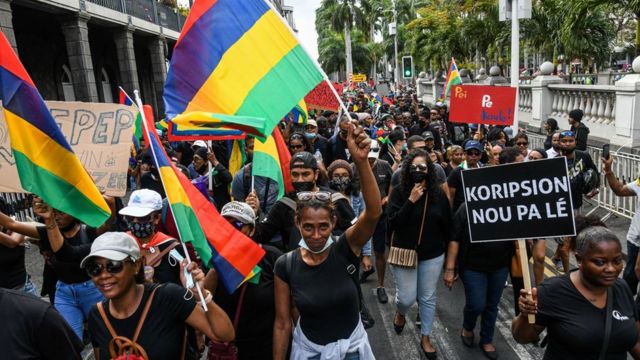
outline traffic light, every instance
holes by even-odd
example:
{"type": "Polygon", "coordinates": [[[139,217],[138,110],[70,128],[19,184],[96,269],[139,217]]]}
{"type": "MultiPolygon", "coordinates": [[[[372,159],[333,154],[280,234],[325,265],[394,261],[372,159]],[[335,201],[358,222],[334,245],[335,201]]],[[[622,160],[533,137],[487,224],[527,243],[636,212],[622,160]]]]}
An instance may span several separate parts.
{"type": "Polygon", "coordinates": [[[403,56],[402,61],[403,78],[408,79],[413,78],[413,65],[412,56],[403,56]]]}

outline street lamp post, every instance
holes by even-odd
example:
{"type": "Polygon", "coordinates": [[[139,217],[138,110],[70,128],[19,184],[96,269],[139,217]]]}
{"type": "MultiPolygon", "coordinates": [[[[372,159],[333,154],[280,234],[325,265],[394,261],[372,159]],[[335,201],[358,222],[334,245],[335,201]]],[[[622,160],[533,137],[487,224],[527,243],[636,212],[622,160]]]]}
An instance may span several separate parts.
{"type": "Polygon", "coordinates": [[[398,55],[397,32],[397,15],[396,4],[395,0],[392,1],[393,5],[393,11],[394,33],[394,80],[396,92],[398,89],[399,82],[398,67],[398,55]]]}

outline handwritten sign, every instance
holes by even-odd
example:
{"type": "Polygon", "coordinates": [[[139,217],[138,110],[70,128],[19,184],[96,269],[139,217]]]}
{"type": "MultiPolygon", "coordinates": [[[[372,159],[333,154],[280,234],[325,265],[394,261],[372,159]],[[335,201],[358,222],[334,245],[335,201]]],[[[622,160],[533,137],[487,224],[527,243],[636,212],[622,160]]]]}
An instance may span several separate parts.
{"type": "Polygon", "coordinates": [[[532,161],[466,170],[461,173],[470,233],[472,242],[480,242],[559,237],[575,235],[575,229],[569,177],[565,157],[551,159],[532,161]]]}
{"type": "MultiPolygon", "coordinates": [[[[68,142],[100,190],[104,190],[107,195],[122,196],[126,193],[128,163],[134,122],[137,114],[133,107],[116,104],[47,101],[46,103],[68,142]]],[[[8,130],[2,111],[0,111],[0,172],[2,179],[0,186],[0,192],[25,192],[21,187],[11,148],[8,130]]]]}
{"type": "Polygon", "coordinates": [[[452,122],[474,124],[497,125],[513,125],[516,108],[516,89],[511,87],[497,86],[474,86],[470,85],[462,86],[459,85],[452,87],[449,120],[452,122]]]}

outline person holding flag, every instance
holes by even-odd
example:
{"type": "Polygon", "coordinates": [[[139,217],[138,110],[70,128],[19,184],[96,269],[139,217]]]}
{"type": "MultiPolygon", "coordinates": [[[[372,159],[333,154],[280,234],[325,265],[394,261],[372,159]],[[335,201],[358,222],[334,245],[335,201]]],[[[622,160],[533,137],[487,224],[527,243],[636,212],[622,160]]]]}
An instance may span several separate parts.
{"type": "MultiPolygon", "coordinates": [[[[368,339],[360,318],[360,297],[358,293],[358,278],[359,257],[362,248],[372,235],[381,212],[380,194],[368,160],[370,141],[362,128],[350,122],[346,140],[352,158],[360,174],[365,209],[356,222],[347,229],[336,241],[331,234],[339,219],[331,193],[314,188],[308,188],[296,194],[295,226],[302,235],[298,237],[300,247],[279,258],[275,266],[275,286],[276,320],[274,327],[274,360],[285,360],[292,328],[291,308],[295,307],[300,315],[294,330],[291,359],[320,359],[334,360],[351,359],[370,360],[374,358],[368,339]],[[327,288],[334,289],[328,293],[327,288]]],[[[297,170],[298,162],[304,163],[308,157],[301,161],[294,156],[292,160],[292,173],[297,170]]]]}

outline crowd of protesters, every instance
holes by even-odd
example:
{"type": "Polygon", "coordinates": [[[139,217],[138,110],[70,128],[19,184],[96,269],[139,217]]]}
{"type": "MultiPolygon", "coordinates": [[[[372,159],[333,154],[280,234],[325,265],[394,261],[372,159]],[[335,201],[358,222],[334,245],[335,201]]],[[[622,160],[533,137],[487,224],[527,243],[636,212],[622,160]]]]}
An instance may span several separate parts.
{"type": "MultiPolygon", "coordinates": [[[[583,196],[592,196],[598,185],[598,169],[585,149],[589,130],[581,123],[582,111],[571,111],[571,129],[561,131],[553,118],[546,121],[544,148],[530,148],[527,133],[516,127],[450,123],[446,104],[424,104],[409,90],[383,99],[360,88],[343,95],[350,113],[312,110],[305,124],[285,120],[279,125],[291,153],[290,174],[294,191],[278,199],[278,184],[268,177],[252,176],[254,138],[249,137],[242,143],[246,161],[235,173],[230,173],[230,148],[226,142],[170,142],[164,132],[159,132],[168,155],[185,176],[192,180],[232,226],[259,244],[267,252],[258,265],[262,270],[257,280],[244,283],[232,294],[220,283],[217,271],[198,261],[193,249],[181,243],[170,213],[160,175],[147,149],[131,156],[128,202],[106,196],[113,215],[101,228],[91,228],[33,197],[34,222],[20,222],[0,211],[0,312],[7,326],[0,334],[14,343],[2,350],[10,358],[79,358],[84,344],[92,344],[96,359],[114,359],[125,353],[150,359],[199,359],[205,351],[209,359],[302,359],[374,359],[366,330],[375,323],[364,302],[361,284],[376,273],[376,299],[383,304],[389,301],[384,281],[389,267],[395,289],[393,327],[397,334],[403,333],[409,308],[417,302],[420,345],[426,359],[436,359],[438,345],[432,336],[436,305],[448,295],[436,296],[440,280],[450,289],[459,278],[464,286],[465,301],[462,324],[456,329],[465,347],[477,346],[486,358],[497,359],[499,352],[493,341],[500,299],[509,277],[515,292],[513,335],[518,342],[538,342],[540,333],[547,328],[545,359],[625,359],[627,353],[640,359],[637,304],[633,302],[640,266],[636,264],[639,231],[635,225],[624,281],[617,279],[624,266],[620,241],[603,224],[580,215],[583,196]],[[558,157],[566,157],[576,222],[581,224],[576,238],[528,240],[526,249],[519,249],[513,241],[471,243],[461,173],[470,169],[558,157]],[[48,296],[49,305],[35,300],[37,292],[25,269],[24,243],[37,244],[44,258],[44,283],[38,295],[48,296]],[[544,280],[545,240],[558,242],[554,260],[565,275],[544,280]],[[525,292],[518,258],[532,257],[535,289],[525,292]],[[574,253],[579,269],[570,270],[570,254],[574,253]],[[190,290],[188,275],[203,291],[190,290]],[[534,325],[527,321],[528,314],[537,314],[534,325]],[[178,261],[188,254],[195,262],[178,261]]],[[[617,180],[609,159],[604,160],[605,177],[616,194],[629,197],[640,193],[640,182],[624,185],[617,180]]]]}

